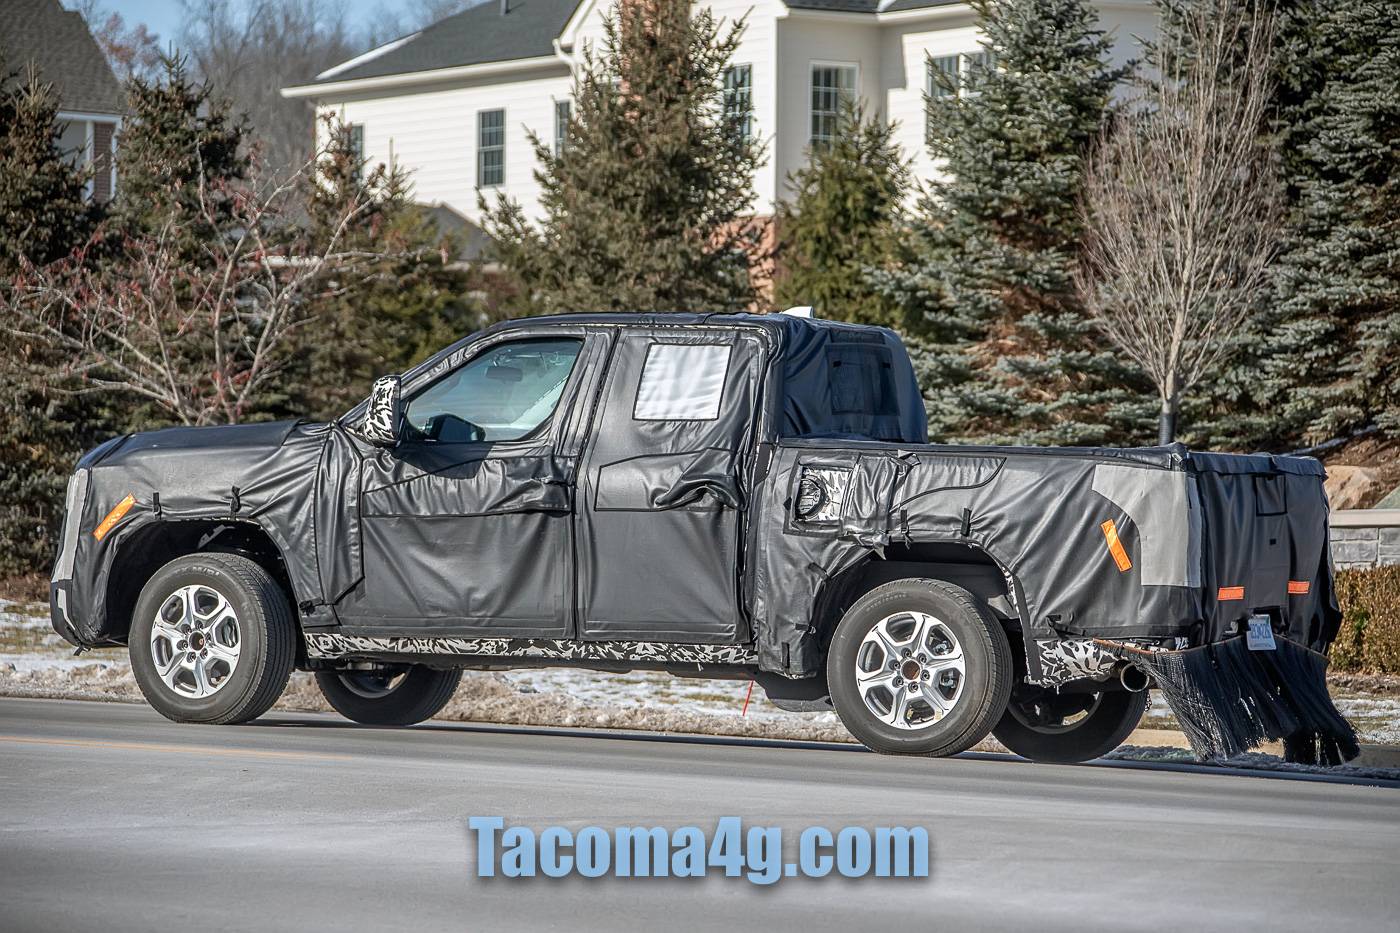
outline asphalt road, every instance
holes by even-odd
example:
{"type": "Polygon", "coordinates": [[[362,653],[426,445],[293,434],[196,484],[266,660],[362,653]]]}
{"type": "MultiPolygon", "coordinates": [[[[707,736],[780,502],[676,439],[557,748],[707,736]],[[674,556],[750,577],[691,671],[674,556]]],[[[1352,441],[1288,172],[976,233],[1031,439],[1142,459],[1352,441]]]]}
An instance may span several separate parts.
{"type": "Polygon", "coordinates": [[[0,698],[0,930],[437,930],[586,929],[867,931],[985,929],[1395,929],[1400,912],[1400,789],[1184,768],[1035,765],[995,755],[936,760],[892,759],[838,747],[632,736],[439,724],[396,730],[357,727],[330,716],[276,714],[247,727],[176,726],[141,706],[0,698]],[[710,826],[722,814],[785,828],[789,840],[807,825],[924,825],[933,840],[932,874],[926,880],[785,879],[766,889],[739,879],[477,879],[466,819],[499,814],[510,824],[710,826]]]}

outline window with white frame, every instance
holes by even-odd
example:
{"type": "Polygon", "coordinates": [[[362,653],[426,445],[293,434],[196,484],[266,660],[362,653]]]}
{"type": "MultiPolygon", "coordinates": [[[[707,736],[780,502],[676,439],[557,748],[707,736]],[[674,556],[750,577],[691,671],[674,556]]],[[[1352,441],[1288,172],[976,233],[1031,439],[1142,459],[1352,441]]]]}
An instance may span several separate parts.
{"type": "Polygon", "coordinates": [[[853,64],[833,64],[813,63],[811,67],[811,105],[810,144],[815,148],[825,146],[835,139],[838,131],[842,104],[854,98],[857,79],[857,66],[853,64]]]}
{"type": "Polygon", "coordinates": [[[724,80],[724,114],[727,124],[736,126],[741,140],[750,138],[752,130],[752,75],[751,64],[733,65],[726,70],[724,80]]]}
{"type": "Polygon", "coordinates": [[[569,124],[571,117],[571,101],[567,99],[554,101],[554,143],[553,152],[556,159],[563,153],[567,145],[569,124]]]}
{"type": "Polygon", "coordinates": [[[936,98],[954,96],[959,89],[960,61],[961,56],[955,54],[929,58],[927,65],[926,88],[929,97],[936,98]]]}
{"type": "Polygon", "coordinates": [[[995,65],[995,58],[992,52],[985,50],[931,57],[927,60],[926,89],[929,96],[935,98],[966,94],[969,90],[971,73],[976,69],[989,70],[995,65]]]}
{"type": "Polygon", "coordinates": [[[478,111],[477,158],[477,187],[482,188],[504,185],[505,165],[505,109],[478,111]]]}
{"type": "MultiPolygon", "coordinates": [[[[990,71],[995,65],[995,56],[991,51],[985,50],[931,57],[927,60],[926,77],[926,92],[930,99],[964,96],[970,92],[970,77],[974,70],[990,71]]],[[[926,113],[926,134],[932,132],[931,115],[926,113]]]]}

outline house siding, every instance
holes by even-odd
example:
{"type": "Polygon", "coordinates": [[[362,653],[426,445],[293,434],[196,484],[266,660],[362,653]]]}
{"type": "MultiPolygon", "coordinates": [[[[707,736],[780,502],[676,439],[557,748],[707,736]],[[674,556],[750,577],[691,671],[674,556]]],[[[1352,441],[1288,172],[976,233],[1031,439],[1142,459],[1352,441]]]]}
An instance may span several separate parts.
{"type": "MultiPolygon", "coordinates": [[[[940,21],[938,29],[931,29],[928,22],[886,27],[882,39],[884,74],[884,108],[886,117],[896,123],[893,139],[909,162],[912,177],[923,182],[937,177],[942,173],[925,145],[926,123],[925,105],[926,65],[928,58],[979,51],[980,33],[971,14],[953,19],[940,21]]],[[[917,191],[911,191],[910,198],[917,197],[917,191]]]]}
{"type": "MultiPolygon", "coordinates": [[[[766,146],[767,159],[754,176],[756,214],[772,214],[778,200],[790,196],[789,177],[806,165],[810,125],[811,66],[815,62],[853,63],[859,68],[858,89],[869,113],[896,121],[895,139],[920,184],[937,177],[939,169],[924,147],[925,62],[929,56],[978,51],[979,36],[972,11],[942,7],[930,18],[879,22],[871,15],[790,11],[781,0],[715,0],[697,4],[728,24],[744,18],[746,27],[732,62],[752,67],[753,132],[766,146]]],[[[548,144],[554,139],[554,103],[571,95],[572,73],[562,58],[557,64],[502,76],[321,98],[319,110],[334,110],[348,123],[364,125],[365,155],[374,164],[394,161],[412,171],[417,200],[445,204],[474,220],[478,219],[476,126],[478,110],[506,109],[506,178],[503,187],[487,189],[517,200],[528,217],[540,216],[540,188],[533,174],[539,166],[526,135],[530,129],[548,144]]],[[[1140,56],[1138,38],[1155,36],[1156,14],[1149,0],[1098,3],[1101,25],[1114,39],[1112,58],[1116,64],[1140,56]]],[[[608,0],[590,1],[580,14],[571,55],[581,64],[585,48],[600,48],[608,0]]]]}
{"type": "Polygon", "coordinates": [[[775,147],[776,168],[780,184],[778,196],[785,199],[791,196],[790,177],[807,164],[807,153],[811,130],[811,88],[813,63],[857,65],[857,90],[872,112],[881,111],[879,30],[872,17],[853,15],[816,18],[799,15],[785,18],[779,25],[778,143],[775,147]]]}
{"type": "Polygon", "coordinates": [[[474,220],[479,218],[477,176],[477,114],[482,110],[505,109],[505,185],[482,190],[490,201],[498,191],[518,201],[529,217],[539,215],[540,187],[533,174],[538,165],[527,134],[532,131],[548,144],[553,140],[554,101],[570,97],[573,80],[562,61],[559,66],[491,80],[428,86],[387,96],[363,96],[321,100],[320,112],[334,111],[343,122],[364,126],[364,155],[370,166],[396,164],[411,170],[415,200],[426,203],[441,203],[474,220]]]}

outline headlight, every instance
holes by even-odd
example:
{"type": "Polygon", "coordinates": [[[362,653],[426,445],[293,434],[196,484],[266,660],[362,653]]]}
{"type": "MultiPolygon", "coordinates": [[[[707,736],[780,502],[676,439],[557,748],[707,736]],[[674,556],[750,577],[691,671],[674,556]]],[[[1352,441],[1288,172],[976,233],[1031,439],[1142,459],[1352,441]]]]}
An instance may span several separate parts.
{"type": "Polygon", "coordinates": [[[65,516],[60,550],[51,579],[55,582],[72,579],[73,568],[80,523],[85,502],[89,475],[87,469],[78,469],[70,479],[67,490],[65,516]]]}
{"type": "Polygon", "coordinates": [[[793,507],[796,518],[805,524],[836,524],[839,520],[850,476],[850,470],[814,467],[803,467],[798,481],[796,495],[793,507]]]}

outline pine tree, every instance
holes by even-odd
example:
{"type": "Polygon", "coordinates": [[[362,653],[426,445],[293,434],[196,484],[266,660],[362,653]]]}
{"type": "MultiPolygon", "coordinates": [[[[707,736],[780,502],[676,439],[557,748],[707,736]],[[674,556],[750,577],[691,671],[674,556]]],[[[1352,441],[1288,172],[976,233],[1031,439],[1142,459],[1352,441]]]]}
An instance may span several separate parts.
{"type": "Polygon", "coordinates": [[[762,158],[761,144],[743,131],[747,115],[724,108],[723,78],[743,29],[742,21],[723,29],[708,10],[691,13],[689,0],[636,0],[622,4],[606,22],[602,51],[586,54],[574,92],[574,111],[563,152],[556,155],[545,142],[533,136],[544,217],[537,226],[527,221],[518,205],[501,197],[493,207],[482,198],[484,226],[494,240],[496,256],[513,275],[534,309],[562,311],[739,311],[755,300],[748,267],[759,233],[746,219],[755,199],[751,176],[762,158]]]}
{"type": "Polygon", "coordinates": [[[1276,263],[1267,304],[1269,311],[1253,336],[1258,349],[1234,372],[1234,382],[1247,390],[1244,409],[1268,414],[1263,424],[1244,421],[1244,444],[1283,447],[1323,441],[1375,423],[1391,434],[1400,433],[1400,185],[1400,96],[1396,92],[1396,75],[1400,73],[1400,7],[1378,0],[1303,0],[1280,9],[1280,83],[1277,136],[1292,206],[1284,250],[1276,263]]]}
{"type": "Polygon", "coordinates": [[[12,276],[20,266],[20,256],[40,266],[65,256],[87,238],[100,212],[85,197],[86,174],[59,147],[58,100],[52,86],[33,70],[7,75],[0,60],[0,217],[5,218],[0,230],[0,276],[12,276]]]}
{"type": "Polygon", "coordinates": [[[929,98],[929,150],[942,164],[944,174],[929,185],[896,269],[873,278],[903,309],[934,435],[944,440],[1087,444],[1136,442],[1152,437],[1152,406],[1141,378],[1104,346],[1075,297],[1072,280],[1081,233],[1078,203],[1085,155],[1109,116],[1111,94],[1128,69],[1109,65],[1110,40],[1096,26],[1096,16],[1085,0],[976,0],[989,61],[972,61],[961,76],[934,73],[943,93],[929,98]]]}
{"type": "MultiPolygon", "coordinates": [[[[0,419],[0,576],[45,570],[53,555],[50,543],[61,519],[65,482],[79,453],[100,438],[104,426],[93,418],[89,402],[58,391],[46,377],[57,361],[39,348],[8,338],[0,343],[0,396],[6,399],[6,415],[0,419]]],[[[10,74],[0,81],[0,219],[0,313],[7,313],[12,279],[25,262],[43,266],[62,258],[85,242],[100,212],[84,198],[85,173],[58,149],[58,102],[51,86],[32,70],[24,75],[10,74]]]]}
{"type": "Polygon", "coordinates": [[[183,59],[167,55],[161,57],[160,73],[151,80],[137,74],[126,85],[131,113],[118,136],[116,163],[119,190],[112,206],[116,233],[150,233],[172,223],[195,251],[200,241],[216,234],[217,221],[228,214],[228,203],[251,170],[252,162],[246,121],[233,113],[230,101],[215,94],[211,87],[190,78],[183,59]],[[212,225],[201,218],[200,199],[213,206],[216,223],[212,225]]]}
{"type": "Polygon", "coordinates": [[[887,326],[899,323],[899,309],[888,296],[873,287],[865,275],[866,268],[884,268],[894,255],[896,231],[902,220],[902,203],[909,183],[908,170],[892,137],[895,126],[880,119],[868,119],[862,107],[851,103],[842,113],[836,137],[829,145],[813,150],[810,162],[789,181],[796,198],[779,206],[779,255],[782,269],[776,287],[777,305],[813,305],[823,317],[887,326]]]}
{"type": "MultiPolygon", "coordinates": [[[[1400,433],[1400,226],[1400,192],[1394,181],[1400,168],[1400,101],[1394,93],[1396,68],[1400,66],[1400,9],[1377,0],[1288,0],[1277,6],[1277,107],[1271,133],[1278,149],[1289,207],[1283,252],[1276,260],[1254,325],[1238,338],[1233,364],[1222,371],[1190,417],[1199,427],[1192,442],[1239,449],[1289,450],[1375,426],[1392,435],[1400,433]]],[[[1164,0],[1164,28],[1172,28],[1173,11],[1184,0],[1164,0]]]]}
{"type": "Polygon", "coordinates": [[[294,388],[293,411],[333,418],[362,398],[371,380],[386,373],[401,372],[447,344],[488,323],[474,297],[478,275],[456,262],[461,245],[452,234],[439,230],[426,210],[413,202],[411,182],[399,166],[371,166],[358,153],[346,124],[328,119],[325,146],[304,188],[309,240],[315,249],[331,240],[335,226],[359,204],[367,208],[355,214],[352,227],[342,236],[339,249],[366,256],[349,274],[337,269],[343,285],[328,290],[308,313],[315,323],[302,333],[306,346],[299,365],[286,381],[294,388]]]}

